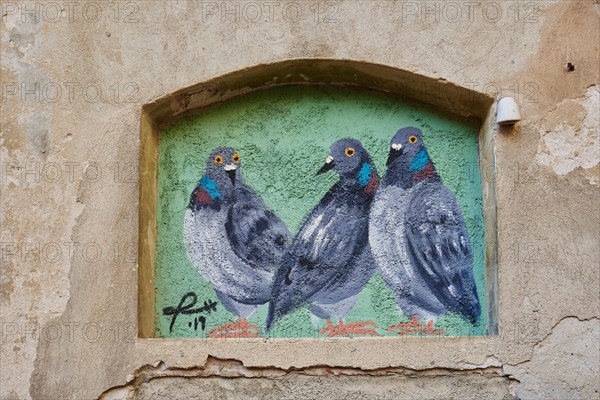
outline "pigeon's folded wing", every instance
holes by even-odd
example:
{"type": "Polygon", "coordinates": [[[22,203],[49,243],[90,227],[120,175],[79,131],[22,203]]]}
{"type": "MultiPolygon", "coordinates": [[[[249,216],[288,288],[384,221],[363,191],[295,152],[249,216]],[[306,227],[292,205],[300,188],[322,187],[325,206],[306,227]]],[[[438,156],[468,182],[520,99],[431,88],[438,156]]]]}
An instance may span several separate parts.
{"type": "Polygon", "coordinates": [[[254,267],[261,270],[275,272],[278,267],[286,245],[290,240],[290,232],[283,222],[271,211],[266,207],[258,195],[254,197],[246,196],[243,202],[237,202],[229,209],[225,229],[232,248],[238,257],[254,267]]]}
{"type": "Polygon", "coordinates": [[[311,213],[298,234],[293,244],[284,257],[282,268],[279,278],[283,281],[279,283],[289,287],[305,300],[329,283],[339,273],[343,273],[354,259],[360,256],[361,252],[368,240],[368,219],[363,208],[359,205],[348,202],[342,204],[338,201],[333,201],[332,196],[326,195],[322,202],[311,213]]]}
{"type": "Polygon", "coordinates": [[[405,228],[409,255],[415,271],[419,272],[441,302],[447,305],[450,309],[463,315],[473,322],[479,317],[480,307],[473,277],[472,250],[460,208],[455,198],[442,183],[437,183],[429,186],[417,192],[413,198],[406,213],[405,228]]]}

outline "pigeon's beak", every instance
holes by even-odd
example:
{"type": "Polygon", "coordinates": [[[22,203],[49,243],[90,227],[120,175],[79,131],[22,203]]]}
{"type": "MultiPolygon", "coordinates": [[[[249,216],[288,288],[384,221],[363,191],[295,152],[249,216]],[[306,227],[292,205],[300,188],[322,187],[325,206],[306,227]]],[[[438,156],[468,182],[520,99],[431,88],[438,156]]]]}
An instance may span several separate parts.
{"type": "Polygon", "coordinates": [[[326,160],[324,165],[323,166],[317,173],[317,175],[322,173],[327,172],[333,168],[335,164],[333,157],[330,155],[329,155],[326,160]]]}
{"type": "Polygon", "coordinates": [[[225,167],[224,168],[230,179],[233,185],[235,186],[236,180],[236,174],[237,166],[236,166],[233,164],[228,164],[230,165],[225,165],[225,167]]]}
{"type": "Polygon", "coordinates": [[[403,148],[402,144],[399,144],[393,143],[390,148],[390,150],[386,164],[388,167],[392,164],[394,160],[400,156],[403,152],[403,148]]]}

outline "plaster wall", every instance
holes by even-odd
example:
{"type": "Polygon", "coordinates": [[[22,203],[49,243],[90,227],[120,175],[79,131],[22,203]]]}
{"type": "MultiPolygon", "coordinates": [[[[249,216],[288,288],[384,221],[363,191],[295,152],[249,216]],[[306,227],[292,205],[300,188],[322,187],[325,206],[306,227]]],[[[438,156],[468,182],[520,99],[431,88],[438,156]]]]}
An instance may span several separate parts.
{"type": "MultiPolygon", "coordinates": [[[[66,2],[2,2],[1,46],[2,106],[1,149],[2,185],[1,214],[2,234],[0,399],[174,398],[205,393],[224,398],[268,398],[275,393],[308,398],[320,396],[400,398],[470,398],[584,399],[599,397],[599,267],[598,118],[600,7],[597,1],[570,1],[457,3],[460,14],[439,2],[352,1],[280,3],[271,10],[261,4],[261,18],[254,18],[246,2],[91,2],[87,7],[66,2]],[[491,98],[507,95],[517,98],[524,119],[512,129],[496,128],[492,117],[482,123],[490,128],[495,149],[498,245],[499,336],[484,338],[385,340],[370,348],[351,340],[304,342],[237,342],[215,343],[187,340],[138,339],[137,278],[140,127],[140,107],[162,96],[233,71],[298,58],[355,60],[384,65],[427,78],[423,81],[469,88],[491,98]],[[570,73],[565,67],[568,61],[576,66],[570,73]]],[[[432,85],[420,90],[460,105],[460,100],[432,85]]]]}

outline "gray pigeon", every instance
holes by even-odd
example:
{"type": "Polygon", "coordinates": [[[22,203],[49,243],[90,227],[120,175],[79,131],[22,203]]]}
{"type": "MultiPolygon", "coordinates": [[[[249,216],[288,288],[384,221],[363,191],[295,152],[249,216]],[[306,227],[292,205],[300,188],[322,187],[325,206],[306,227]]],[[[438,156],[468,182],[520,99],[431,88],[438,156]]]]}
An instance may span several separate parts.
{"type": "Polygon", "coordinates": [[[242,318],[238,324],[227,324],[220,328],[215,328],[209,335],[214,337],[241,336],[258,336],[257,332],[250,332],[249,327],[260,329],[255,325],[248,325],[247,320],[259,306],[268,302],[271,296],[271,282],[280,262],[286,246],[291,238],[290,232],[281,220],[266,207],[259,195],[244,183],[240,173],[241,161],[240,155],[233,149],[228,147],[218,147],[208,157],[205,173],[191,195],[184,222],[184,241],[190,261],[199,272],[213,287],[222,305],[228,310],[242,318]]]}
{"type": "Polygon", "coordinates": [[[455,197],[443,184],[429,156],[422,138],[422,133],[418,128],[408,127],[398,130],[391,142],[386,174],[372,204],[369,227],[369,240],[379,272],[395,294],[398,305],[406,315],[414,317],[412,325],[421,318],[430,320],[428,327],[430,331],[436,317],[451,312],[458,313],[472,323],[476,322],[480,315],[480,305],[473,276],[473,261],[472,250],[461,210],[455,197]]]}
{"type": "Polygon", "coordinates": [[[309,305],[314,316],[328,320],[328,324],[321,333],[329,332],[329,337],[344,334],[377,334],[376,330],[365,328],[366,324],[375,326],[372,321],[343,324],[342,319],[354,305],[361,290],[374,272],[373,262],[368,242],[368,218],[370,205],[379,183],[379,177],[369,155],[358,140],[344,139],[334,143],[320,173],[335,169],[340,177],[340,181],[332,187],[308,216],[282,260],[282,265],[275,278],[273,285],[273,295],[266,324],[267,332],[273,323],[288,313],[302,306],[309,305]],[[334,318],[340,321],[338,326],[333,326],[329,320],[334,318]]]}

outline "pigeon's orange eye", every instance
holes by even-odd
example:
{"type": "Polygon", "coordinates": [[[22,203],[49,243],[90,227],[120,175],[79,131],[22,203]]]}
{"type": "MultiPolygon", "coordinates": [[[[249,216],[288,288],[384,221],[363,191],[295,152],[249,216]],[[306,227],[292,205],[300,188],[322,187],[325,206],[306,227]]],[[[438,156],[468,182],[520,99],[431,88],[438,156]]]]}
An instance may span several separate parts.
{"type": "Polygon", "coordinates": [[[240,159],[240,157],[238,153],[234,153],[232,157],[233,162],[235,163],[239,163],[240,159]]]}
{"type": "Polygon", "coordinates": [[[214,157],[214,162],[216,165],[220,165],[223,163],[223,159],[222,156],[218,155],[214,157]]]}
{"type": "Polygon", "coordinates": [[[345,149],[345,152],[346,156],[350,157],[354,156],[355,152],[355,149],[351,147],[349,147],[345,149]]]}
{"type": "Polygon", "coordinates": [[[417,137],[415,136],[410,136],[409,141],[412,145],[413,144],[417,142],[417,137]]]}

